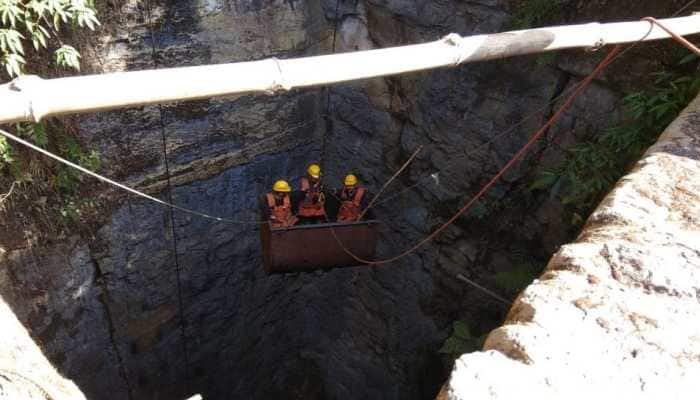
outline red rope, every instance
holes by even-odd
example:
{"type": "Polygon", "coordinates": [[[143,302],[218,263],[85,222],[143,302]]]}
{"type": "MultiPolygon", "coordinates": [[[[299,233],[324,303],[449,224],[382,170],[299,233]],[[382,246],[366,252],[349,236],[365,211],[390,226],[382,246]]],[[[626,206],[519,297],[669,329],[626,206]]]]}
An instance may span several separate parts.
{"type": "Polygon", "coordinates": [[[360,257],[350,251],[340,240],[333,229],[330,230],[337,242],[345,252],[358,262],[376,266],[390,263],[398,260],[411,254],[433,239],[440,233],[452,224],[478,200],[495,185],[498,181],[529,149],[558,119],[562,114],[574,101],[603,69],[607,67],[619,54],[621,47],[620,45],[614,47],[600,63],[580,84],[575,91],[557,111],[528,141],[498,172],[489,182],[447,221],[441,226],[429,235],[408,249],[395,256],[381,260],[367,260],[360,257]]]}
{"type": "Polygon", "coordinates": [[[659,21],[652,17],[646,17],[641,20],[649,22],[653,25],[656,25],[666,32],[675,40],[685,47],[698,56],[700,56],[700,49],[696,46],[684,38],[662,24],[659,21]]]}

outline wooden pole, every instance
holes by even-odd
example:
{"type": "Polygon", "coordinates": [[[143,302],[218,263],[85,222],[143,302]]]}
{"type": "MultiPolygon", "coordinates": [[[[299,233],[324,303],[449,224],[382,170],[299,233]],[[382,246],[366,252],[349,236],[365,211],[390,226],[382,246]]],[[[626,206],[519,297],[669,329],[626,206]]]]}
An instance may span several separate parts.
{"type": "MultiPolygon", "coordinates": [[[[44,80],[36,76],[22,76],[7,84],[0,86],[0,123],[6,123],[31,120],[38,121],[45,117],[73,113],[89,112],[149,104],[239,94],[262,93],[272,94],[293,89],[399,74],[486,60],[565,49],[654,40],[671,38],[668,33],[649,22],[638,21],[604,24],[596,23],[525,30],[465,37],[453,33],[436,42],[383,49],[283,60],[273,58],[264,60],[238,63],[102,74],[44,80]]],[[[690,16],[660,20],[666,27],[683,36],[700,32],[700,13],[690,16]]]]}

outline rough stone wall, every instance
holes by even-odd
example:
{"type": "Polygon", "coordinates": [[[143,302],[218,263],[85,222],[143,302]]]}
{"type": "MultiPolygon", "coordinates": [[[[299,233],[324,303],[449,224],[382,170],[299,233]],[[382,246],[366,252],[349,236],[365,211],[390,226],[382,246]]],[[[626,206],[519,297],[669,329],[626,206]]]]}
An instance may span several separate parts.
{"type": "MultiPolygon", "coordinates": [[[[544,261],[566,236],[558,202],[550,200],[540,207],[516,204],[487,222],[468,216],[422,252],[388,267],[269,277],[260,272],[258,233],[254,226],[216,223],[176,213],[177,255],[182,269],[189,371],[189,392],[202,392],[207,399],[238,397],[265,398],[432,398],[446,375],[438,350],[455,318],[469,319],[483,332],[492,329],[504,311],[454,280],[456,272],[491,283],[489,276],[513,267],[516,253],[544,261]]],[[[244,221],[256,219],[256,198],[278,177],[299,178],[307,164],[319,157],[321,136],[327,134],[326,177],[331,187],[350,169],[375,191],[421,143],[427,147],[396,186],[421,185],[376,209],[385,224],[379,248],[380,256],[394,254],[427,233],[493,173],[552,111],[544,103],[578,82],[591,63],[587,55],[565,54],[552,65],[540,65],[530,57],[336,86],[330,91],[330,130],[324,122],[326,94],[320,89],[297,91],[277,97],[247,96],[164,105],[162,110],[176,204],[244,221]],[[535,115],[512,134],[483,145],[525,115],[535,115]]],[[[161,206],[123,197],[92,237],[70,236],[37,246],[28,220],[19,245],[0,255],[0,293],[41,342],[52,361],[92,399],[171,399],[185,395],[170,221],[161,206]]],[[[93,72],[146,69],[153,66],[145,8],[152,7],[158,66],[165,67],[330,53],[336,0],[206,1],[202,0],[130,1],[110,3],[115,7],[89,59],[93,72]]],[[[455,1],[340,1],[337,50],[346,51],[434,40],[452,31],[469,34],[506,30],[512,9],[506,0],[455,1]]],[[[80,117],[81,136],[102,153],[103,173],[166,198],[159,107],[150,106],[80,117]]],[[[550,133],[558,143],[544,142],[534,156],[489,195],[489,202],[512,198],[531,164],[558,158],[569,145],[587,138],[616,118],[620,95],[608,77],[597,82],[550,133]]],[[[639,11],[656,1],[638,2],[639,11]]]]}
{"type": "Polygon", "coordinates": [[[9,400],[47,400],[84,400],[85,398],[78,388],[70,381],[65,379],[59,375],[30,336],[25,327],[21,324],[5,301],[0,298],[0,351],[0,399],[9,400]]]}
{"type": "Polygon", "coordinates": [[[488,336],[482,352],[467,354],[458,359],[450,378],[440,397],[450,399],[507,399],[520,397],[526,392],[530,398],[586,398],[695,399],[700,387],[700,248],[700,95],[664,133],[631,173],[624,177],[593,213],[577,240],[561,248],[553,257],[542,275],[516,299],[503,325],[488,336]]]}

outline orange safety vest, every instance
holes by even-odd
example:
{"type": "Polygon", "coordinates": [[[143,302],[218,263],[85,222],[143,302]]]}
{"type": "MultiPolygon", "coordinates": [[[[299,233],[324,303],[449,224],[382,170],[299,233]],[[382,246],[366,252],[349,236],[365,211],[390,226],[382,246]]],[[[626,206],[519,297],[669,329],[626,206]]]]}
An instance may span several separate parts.
{"type": "Polygon", "coordinates": [[[338,222],[349,221],[356,221],[359,217],[361,213],[361,202],[365,192],[364,188],[361,187],[356,189],[355,193],[352,199],[348,199],[348,192],[346,188],[343,188],[340,194],[340,198],[342,202],[339,210],[337,220],[338,222]]]}
{"type": "Polygon", "coordinates": [[[324,204],[321,198],[320,181],[318,181],[311,187],[309,180],[305,177],[301,179],[301,189],[305,194],[305,198],[300,202],[298,215],[304,217],[321,217],[325,216],[324,204]]]}
{"type": "Polygon", "coordinates": [[[275,197],[272,193],[268,193],[266,197],[267,197],[268,206],[270,210],[270,223],[273,228],[281,228],[293,226],[298,222],[298,218],[292,214],[291,202],[289,195],[285,195],[281,205],[278,205],[275,197]]]}

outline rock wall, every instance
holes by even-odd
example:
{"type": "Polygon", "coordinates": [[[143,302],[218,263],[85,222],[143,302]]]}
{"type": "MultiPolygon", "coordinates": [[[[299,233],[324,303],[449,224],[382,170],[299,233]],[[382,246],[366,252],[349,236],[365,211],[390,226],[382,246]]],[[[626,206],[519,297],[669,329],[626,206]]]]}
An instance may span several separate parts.
{"type": "MultiPolygon", "coordinates": [[[[509,201],[512,205],[486,221],[473,214],[463,218],[430,247],[386,268],[266,276],[261,272],[258,233],[254,224],[223,224],[175,213],[176,250],[181,271],[188,366],[183,361],[171,226],[166,209],[134,198],[122,197],[113,209],[105,209],[105,224],[94,229],[92,235],[72,235],[36,244],[34,221],[26,221],[18,243],[0,255],[0,293],[62,372],[76,381],[90,399],[170,399],[201,391],[205,398],[432,398],[446,378],[445,362],[437,352],[455,318],[469,319],[480,333],[493,329],[505,311],[453,279],[460,272],[493,287],[492,274],[512,268],[522,257],[544,261],[567,236],[567,223],[561,219],[561,203],[550,199],[535,206],[518,201],[517,188],[533,165],[560,157],[567,147],[594,134],[616,118],[620,100],[619,81],[608,76],[596,82],[529,159],[489,195],[488,202],[509,201]]],[[[257,220],[256,198],[280,176],[298,180],[307,164],[320,158],[322,138],[326,136],[325,178],[332,187],[350,170],[375,191],[421,143],[426,148],[388,195],[410,186],[414,188],[376,208],[384,223],[378,256],[393,255],[426,234],[508,159],[552,110],[542,105],[579,81],[592,62],[584,53],[567,53],[551,65],[540,65],[535,58],[521,58],[331,87],[328,105],[324,89],[305,90],[274,97],[244,96],[137,108],[80,117],[83,142],[100,150],[104,173],[165,198],[166,181],[160,127],[163,122],[175,204],[243,221],[257,220]],[[532,117],[508,136],[493,138],[527,115],[532,117]]],[[[468,34],[506,30],[513,10],[507,0],[453,1],[340,0],[336,19],[336,1],[130,0],[109,4],[104,26],[87,61],[92,72],[153,68],[148,9],[154,26],[155,65],[164,67],[331,53],[335,23],[337,52],[434,40],[452,31],[468,34]]],[[[641,13],[657,1],[635,2],[641,13]]],[[[656,60],[634,60],[642,71],[656,60]]]]}
{"type": "Polygon", "coordinates": [[[40,399],[65,400],[80,400],[85,398],[78,388],[70,381],[65,379],[59,375],[34,342],[25,328],[15,316],[6,303],[0,299],[0,322],[2,326],[0,333],[0,399],[12,400],[19,399],[27,400],[40,399]]]}
{"type": "Polygon", "coordinates": [[[456,363],[449,380],[440,397],[447,399],[498,399],[515,398],[525,393],[534,398],[655,398],[694,399],[700,389],[700,328],[700,220],[700,95],[667,130],[636,166],[600,204],[575,242],[564,246],[554,255],[542,275],[516,299],[503,325],[488,336],[483,351],[462,356],[456,363]]]}

